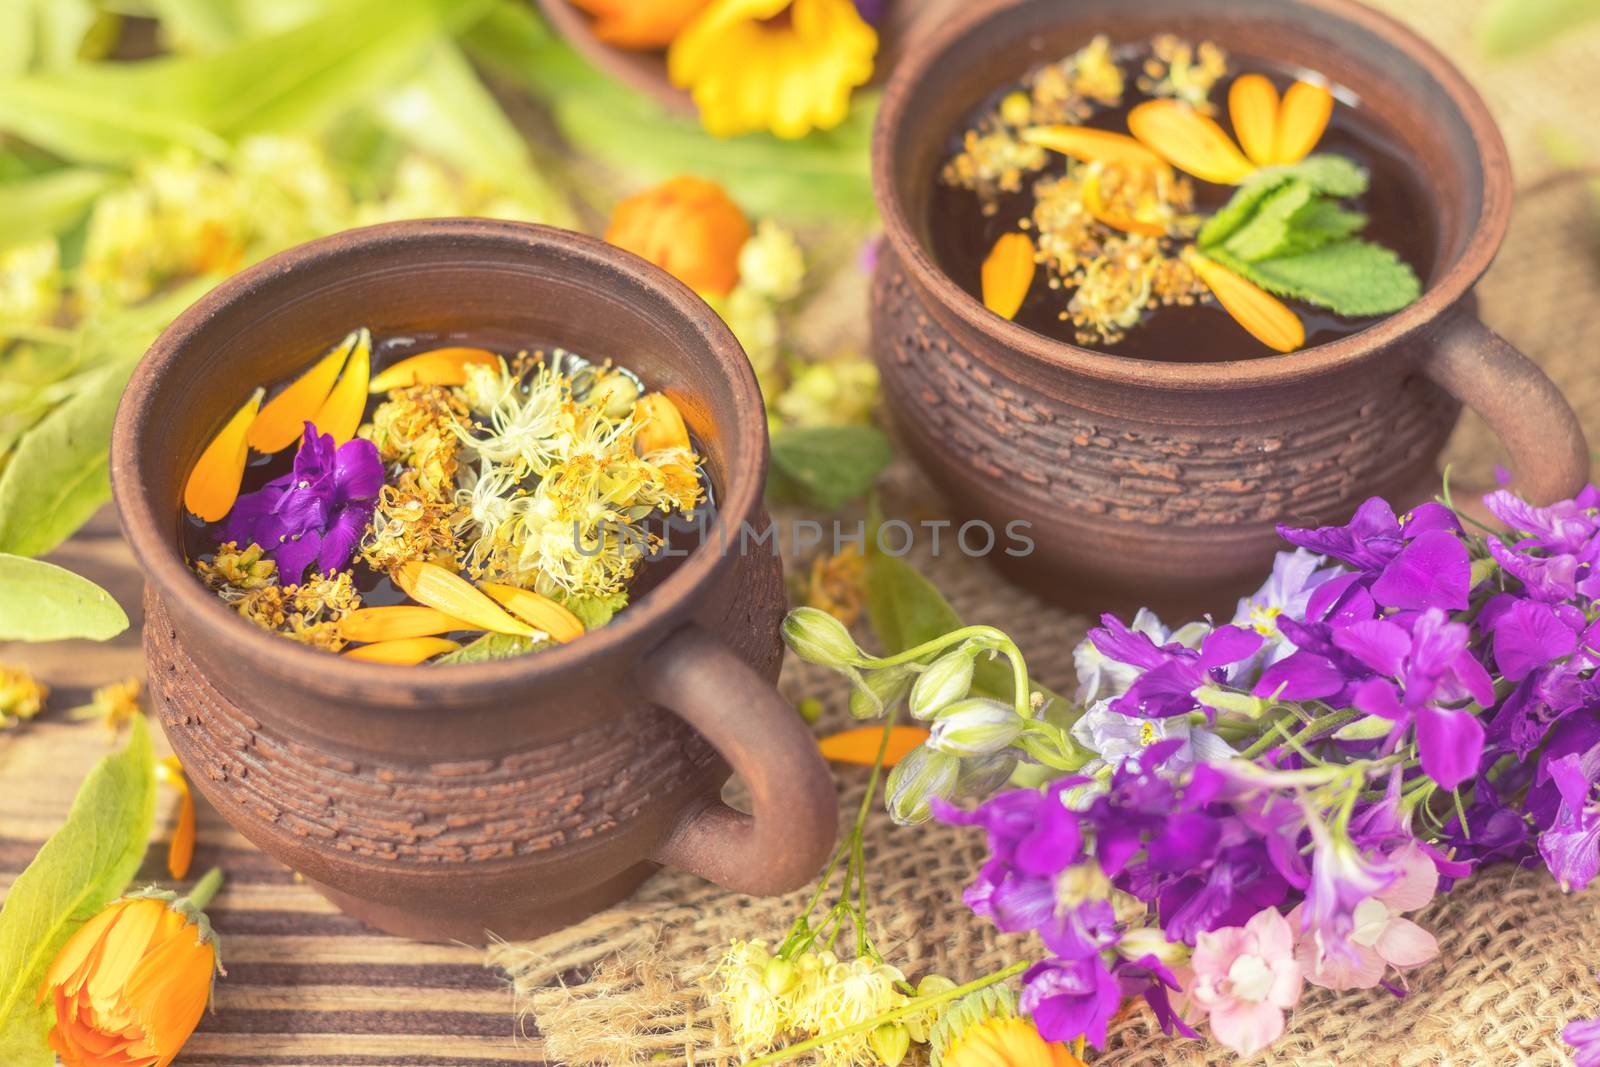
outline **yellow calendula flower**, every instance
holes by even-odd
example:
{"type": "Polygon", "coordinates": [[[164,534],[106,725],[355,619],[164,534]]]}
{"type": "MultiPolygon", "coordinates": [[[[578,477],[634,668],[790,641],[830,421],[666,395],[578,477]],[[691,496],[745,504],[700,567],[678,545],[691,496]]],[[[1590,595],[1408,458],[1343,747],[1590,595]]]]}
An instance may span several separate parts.
{"type": "Polygon", "coordinates": [[[877,32],[861,18],[852,0],[714,0],[675,38],[668,53],[669,73],[673,83],[691,92],[707,131],[720,137],[767,129],[781,138],[799,138],[812,130],[836,127],[846,116],[852,91],[870,79],[878,44],[877,32]]]}
{"type": "Polygon", "coordinates": [[[47,687],[35,680],[27,670],[0,665],[0,728],[7,728],[34,717],[42,710],[49,691],[47,687]]]}
{"type": "Polygon", "coordinates": [[[940,1061],[943,1067],[1084,1067],[1083,1062],[1064,1043],[1044,1041],[1032,1022],[1018,1017],[1000,1018],[996,1017],[969,1027],[946,1048],[940,1061]]]}

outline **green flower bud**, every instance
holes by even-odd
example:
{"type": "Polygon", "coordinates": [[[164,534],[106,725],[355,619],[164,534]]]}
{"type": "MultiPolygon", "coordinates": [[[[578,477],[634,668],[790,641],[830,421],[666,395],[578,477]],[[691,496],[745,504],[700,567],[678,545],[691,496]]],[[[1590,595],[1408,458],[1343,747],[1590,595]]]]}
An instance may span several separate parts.
{"type": "Polygon", "coordinates": [[[890,772],[886,787],[886,804],[892,819],[903,826],[927,821],[931,814],[931,798],[949,799],[953,795],[961,769],[961,760],[953,756],[933,751],[923,744],[903,757],[890,772]]]}
{"type": "Polygon", "coordinates": [[[897,1067],[905,1058],[909,1050],[911,1037],[907,1028],[903,1023],[893,1022],[880,1025],[871,1032],[868,1038],[869,1047],[879,1062],[886,1067],[897,1067]]]}
{"type": "Polygon", "coordinates": [[[1376,715],[1366,715],[1343,726],[1332,735],[1335,740],[1344,741],[1361,741],[1372,740],[1389,736],[1395,726],[1395,721],[1376,715]]]}
{"type": "Polygon", "coordinates": [[[1006,752],[990,756],[965,759],[961,761],[961,772],[955,788],[955,796],[983,800],[1009,782],[1018,762],[1016,757],[1006,752]]]}
{"type": "Polygon", "coordinates": [[[878,717],[902,699],[910,687],[914,670],[908,665],[865,673],[851,692],[848,705],[850,713],[856,719],[869,719],[878,717]]]}
{"type": "Polygon", "coordinates": [[[909,708],[912,717],[923,720],[931,719],[942,709],[968,695],[973,678],[975,652],[964,646],[938,658],[919,675],[911,691],[909,708]]]}
{"type": "Polygon", "coordinates": [[[793,986],[798,978],[798,970],[792,962],[782,958],[773,958],[767,963],[763,975],[763,986],[774,996],[781,996],[793,986]]]}
{"type": "Polygon", "coordinates": [[[1195,689],[1191,695],[1202,705],[1221,711],[1251,719],[1256,719],[1263,715],[1269,706],[1269,702],[1258,697],[1246,693],[1225,689],[1215,685],[1205,685],[1195,689]]]}
{"type": "Polygon", "coordinates": [[[1026,724],[1010,705],[986,698],[969,698],[943,708],[933,725],[927,745],[938,751],[957,756],[988,756],[1009,748],[1024,732],[1026,724]]]}
{"type": "Polygon", "coordinates": [[[1474,588],[1485,581],[1492,577],[1499,567],[1498,563],[1492,556],[1472,561],[1470,573],[1470,588],[1474,588]]]}
{"type": "Polygon", "coordinates": [[[851,665],[862,656],[847,628],[837,619],[822,610],[809,607],[800,607],[791,611],[782,624],[782,636],[791,649],[803,660],[836,669],[851,665]]]}
{"type": "MultiPolygon", "coordinates": [[[[945,1002],[909,1016],[904,1020],[913,1042],[925,1044],[932,1040],[932,1033],[950,1005],[945,1002]]],[[[950,979],[936,974],[929,974],[920,980],[916,987],[916,997],[921,998],[929,997],[956,989],[956,983],[950,979]]]]}
{"type": "Polygon", "coordinates": [[[796,705],[796,709],[804,721],[811,723],[817,722],[825,709],[821,700],[814,697],[808,697],[800,700],[796,705]]]}
{"type": "Polygon", "coordinates": [[[1116,951],[1127,960],[1138,960],[1150,955],[1168,966],[1185,963],[1190,953],[1186,945],[1171,942],[1159,927],[1141,927],[1124,932],[1116,946],[1116,951]]]}

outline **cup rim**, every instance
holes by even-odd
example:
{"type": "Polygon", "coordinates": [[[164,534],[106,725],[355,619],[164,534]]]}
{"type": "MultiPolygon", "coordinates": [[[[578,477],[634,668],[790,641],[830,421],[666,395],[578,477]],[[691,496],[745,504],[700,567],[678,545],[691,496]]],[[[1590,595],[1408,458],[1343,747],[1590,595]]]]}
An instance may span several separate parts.
{"type": "MultiPolygon", "coordinates": [[[[909,105],[916,92],[967,35],[992,18],[1036,0],[974,0],[966,10],[914,44],[887,84],[872,135],[871,167],[874,196],[890,248],[911,278],[966,328],[990,336],[1006,348],[1042,362],[1103,380],[1156,387],[1218,390],[1281,383],[1361,361],[1398,340],[1431,324],[1464,297],[1493,261],[1508,229],[1512,190],[1510,163],[1504,140],[1481,96],[1442,53],[1399,21],[1353,0],[1295,0],[1283,10],[1298,8],[1351,23],[1389,41],[1443,89],[1472,134],[1483,176],[1483,208],[1467,244],[1418,300],[1356,334],[1294,352],[1255,359],[1197,363],[1129,359],[1057,340],[995,315],[940,267],[920,240],[898,192],[893,148],[896,132],[910,117],[909,105]]],[[[1063,7],[1062,19],[1071,19],[1071,7],[1063,7]]]]}
{"type": "MultiPolygon", "coordinates": [[[[109,480],[125,536],[148,581],[171,611],[200,621],[225,654],[331,694],[374,693],[403,681],[408,703],[447,699],[454,703],[563,674],[587,672],[618,652],[663,640],[690,614],[683,607],[727,564],[717,538],[759,513],[769,455],[763,401],[750,363],[730,329],[690,287],[640,257],[588,235],[540,224],[465,217],[399,221],[352,229],[307,242],[264,259],[224,281],[179,315],[149,348],[136,367],[120,401],[112,431],[109,480]],[[564,272],[606,274],[655,291],[697,336],[699,346],[725,379],[733,396],[734,423],[718,433],[728,462],[716,512],[703,543],[636,604],[630,604],[615,620],[567,644],[535,654],[432,670],[355,660],[290,641],[261,629],[233,612],[198,581],[177,544],[165,537],[139,461],[140,442],[154,430],[149,400],[161,390],[180,354],[224,308],[241,301],[271,301],[278,280],[329,259],[378,250],[401,255],[420,242],[459,250],[476,246],[514,246],[531,258],[560,261],[564,272]]],[[[393,258],[373,255],[369,261],[392,271],[393,258]]]]}

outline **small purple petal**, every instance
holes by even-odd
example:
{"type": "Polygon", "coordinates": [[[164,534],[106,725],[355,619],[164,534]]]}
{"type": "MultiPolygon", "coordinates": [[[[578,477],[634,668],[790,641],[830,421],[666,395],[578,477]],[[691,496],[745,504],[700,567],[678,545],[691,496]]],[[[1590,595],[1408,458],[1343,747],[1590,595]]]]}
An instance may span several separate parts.
{"type": "Polygon", "coordinates": [[[1444,789],[1453,789],[1476,774],[1483,749],[1484,731],[1482,724],[1475,716],[1463,712],[1446,710],[1425,705],[1416,709],[1416,732],[1423,770],[1444,789]]]}
{"type": "Polygon", "coordinates": [[[1447,610],[1461,610],[1468,605],[1471,564],[1467,548],[1457,536],[1444,530],[1431,530],[1416,537],[1389,563],[1370,590],[1378,603],[1388,607],[1414,609],[1441,608],[1447,610]]]}

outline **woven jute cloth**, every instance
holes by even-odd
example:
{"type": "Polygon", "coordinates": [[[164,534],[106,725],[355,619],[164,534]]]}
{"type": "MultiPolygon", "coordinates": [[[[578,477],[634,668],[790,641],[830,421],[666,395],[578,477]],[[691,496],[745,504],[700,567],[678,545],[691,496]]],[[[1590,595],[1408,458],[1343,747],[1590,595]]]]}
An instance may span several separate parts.
{"type": "MultiPolygon", "coordinates": [[[[1553,1065],[1571,1062],[1558,1034],[1568,1020],[1600,1013],[1600,890],[1564,896],[1543,870],[1490,869],[1436,902],[1419,920],[1439,938],[1439,957],[1408,975],[1410,994],[1401,999],[1383,991],[1338,995],[1310,988],[1290,1019],[1287,1035],[1251,1063],[1308,1067],[1553,1065]]],[[[577,1064],[726,1064],[740,1061],[701,986],[707,969],[733,939],[781,939],[810,890],[767,901],[732,894],[670,869],[657,875],[627,902],[540,941],[496,946],[488,959],[509,975],[551,1058],[577,1064]]],[[[1592,135],[1594,72],[1600,71],[1600,34],[1564,41],[1529,59],[1493,64],[1476,54],[1471,27],[1482,4],[1460,0],[1384,1],[1378,5],[1413,26],[1462,66],[1486,98],[1507,135],[1522,190],[1508,243],[1479,291],[1481,317],[1542,365],[1567,393],[1593,440],[1600,441],[1600,380],[1591,361],[1600,348],[1600,266],[1588,195],[1582,183],[1544,181],[1556,169],[1541,148],[1550,130],[1583,139],[1592,135]]],[[[894,828],[876,804],[866,832],[874,933],[885,957],[914,978],[933,971],[964,981],[1040,953],[1026,938],[1003,936],[964,907],[959,896],[986,857],[981,833],[937,825],[894,828]]],[[[1074,682],[1071,653],[1090,621],[1050,607],[1000,579],[985,563],[954,554],[911,558],[939,585],[967,621],[999,625],[1019,642],[1037,681],[1069,691],[1074,682]]],[[[1121,1067],[1235,1062],[1216,1046],[1164,1038],[1141,1007],[1116,1020],[1108,1049],[1093,1062],[1121,1067]]],[[[1487,485],[1501,452],[1485,425],[1468,415],[1445,456],[1463,480],[1487,485]]],[[[819,697],[828,708],[819,730],[843,725],[847,688],[836,676],[790,659],[780,685],[789,698],[819,697]]],[[[938,502],[908,463],[889,475],[888,505],[909,516],[938,514],[938,502]]],[[[846,338],[866,320],[858,283],[832,292],[834,332],[846,338]]],[[[866,775],[848,770],[840,774],[842,807],[853,813],[866,775]]]]}

